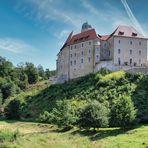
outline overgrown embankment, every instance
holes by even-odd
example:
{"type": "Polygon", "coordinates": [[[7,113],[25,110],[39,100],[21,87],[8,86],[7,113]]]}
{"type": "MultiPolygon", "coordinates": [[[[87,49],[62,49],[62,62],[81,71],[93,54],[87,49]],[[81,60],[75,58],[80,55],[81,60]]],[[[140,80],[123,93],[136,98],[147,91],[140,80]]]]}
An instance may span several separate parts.
{"type": "MultiPolygon", "coordinates": [[[[82,122],[88,124],[87,119],[83,116],[88,116],[93,121],[97,123],[94,128],[100,126],[100,127],[111,126],[124,126],[132,124],[132,122],[144,122],[148,121],[148,76],[142,75],[140,74],[134,75],[123,72],[111,72],[103,70],[95,74],[91,74],[84,77],[61,84],[52,85],[44,89],[37,91],[31,91],[23,93],[15,97],[14,100],[19,100],[19,118],[28,119],[38,120],[42,122],[54,123],[60,126],[65,125],[69,127],[79,125],[86,126],[81,124],[82,122]],[[83,112],[87,112],[89,109],[90,114],[83,114],[83,112]],[[93,104],[101,104],[99,108],[93,104]],[[99,113],[96,115],[94,115],[94,111],[99,113]],[[105,106],[103,109],[101,106],[105,106]],[[103,112],[102,114],[98,114],[101,112],[103,112]],[[102,120],[98,120],[99,117],[102,120]]],[[[9,107],[10,108],[14,106],[13,102],[9,107]]],[[[12,110],[6,109],[7,113],[12,110]]],[[[93,127],[94,125],[90,126],[93,127]]]]}

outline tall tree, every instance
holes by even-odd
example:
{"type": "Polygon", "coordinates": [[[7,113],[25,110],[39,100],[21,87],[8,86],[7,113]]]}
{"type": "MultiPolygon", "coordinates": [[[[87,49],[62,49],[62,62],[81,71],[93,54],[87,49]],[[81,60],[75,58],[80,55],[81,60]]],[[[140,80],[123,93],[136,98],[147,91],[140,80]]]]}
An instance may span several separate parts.
{"type": "Polygon", "coordinates": [[[36,67],[35,68],[34,64],[27,62],[26,61],[25,70],[25,71],[28,77],[28,80],[29,84],[35,84],[39,79],[38,71],[36,67]]]}

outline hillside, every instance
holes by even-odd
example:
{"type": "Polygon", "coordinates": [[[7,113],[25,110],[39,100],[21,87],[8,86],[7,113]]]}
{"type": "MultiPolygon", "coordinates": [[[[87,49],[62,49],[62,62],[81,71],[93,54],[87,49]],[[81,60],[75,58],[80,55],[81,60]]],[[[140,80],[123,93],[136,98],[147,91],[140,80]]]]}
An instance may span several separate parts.
{"type": "Polygon", "coordinates": [[[28,92],[22,93],[15,97],[16,100],[20,100],[21,104],[20,114],[21,118],[27,119],[31,119],[36,120],[42,114],[46,111],[51,112],[55,107],[56,109],[58,101],[64,102],[68,104],[74,108],[81,108],[93,100],[97,100],[101,103],[106,103],[112,110],[112,106],[115,100],[124,96],[129,96],[134,104],[134,105],[138,111],[137,115],[138,121],[143,122],[148,121],[148,76],[140,75],[142,74],[133,75],[123,72],[114,72],[112,73],[103,69],[101,72],[95,74],[91,74],[76,80],[72,80],[63,84],[58,84],[52,85],[43,89],[38,90],[29,90],[28,92]]]}

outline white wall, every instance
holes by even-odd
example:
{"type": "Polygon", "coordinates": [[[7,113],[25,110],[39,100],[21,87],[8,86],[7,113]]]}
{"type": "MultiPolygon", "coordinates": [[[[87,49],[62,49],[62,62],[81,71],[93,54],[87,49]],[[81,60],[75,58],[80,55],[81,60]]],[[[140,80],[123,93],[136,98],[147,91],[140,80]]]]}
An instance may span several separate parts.
{"type": "Polygon", "coordinates": [[[128,66],[130,62],[130,59],[132,59],[132,65],[134,65],[134,63],[137,63],[137,66],[139,66],[147,64],[147,57],[148,59],[147,52],[147,40],[145,39],[136,38],[122,37],[114,37],[114,64],[118,65],[118,58],[120,58],[121,64],[122,65],[124,65],[124,62],[128,62],[128,66]],[[120,54],[118,53],[118,49],[120,49],[120,54]],[[130,50],[132,50],[132,54],[130,54],[130,50]],[[140,56],[139,51],[141,51],[141,55],[140,56]],[[141,45],[139,44],[141,41],[141,45]],[[132,44],[129,43],[132,42],[132,44]],[[140,64],[140,59],[141,61],[141,62],[140,64]],[[120,44],[119,42],[120,39],[120,44]]]}

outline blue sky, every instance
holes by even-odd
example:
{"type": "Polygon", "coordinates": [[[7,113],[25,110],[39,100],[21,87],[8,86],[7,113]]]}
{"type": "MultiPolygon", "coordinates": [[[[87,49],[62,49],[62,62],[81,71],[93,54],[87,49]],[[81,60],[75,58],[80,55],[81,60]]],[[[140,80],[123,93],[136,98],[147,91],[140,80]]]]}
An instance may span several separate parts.
{"type": "Polygon", "coordinates": [[[0,56],[5,57],[14,63],[14,65],[20,62],[25,62],[27,61],[32,62],[36,65],[41,64],[44,68],[48,68],[52,70],[56,68],[56,56],[67,37],[73,29],[75,33],[80,31],[82,23],[87,21],[96,29],[97,33],[102,34],[108,34],[112,33],[117,26],[121,24],[134,26],[138,30],[147,36],[148,34],[148,25],[147,14],[148,0],[0,0],[0,56]]]}

